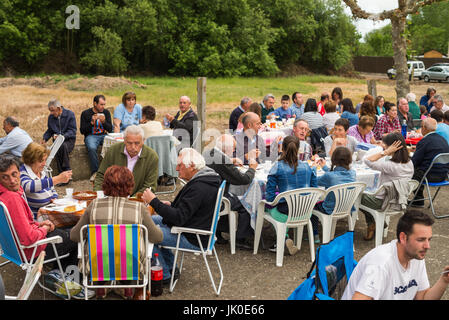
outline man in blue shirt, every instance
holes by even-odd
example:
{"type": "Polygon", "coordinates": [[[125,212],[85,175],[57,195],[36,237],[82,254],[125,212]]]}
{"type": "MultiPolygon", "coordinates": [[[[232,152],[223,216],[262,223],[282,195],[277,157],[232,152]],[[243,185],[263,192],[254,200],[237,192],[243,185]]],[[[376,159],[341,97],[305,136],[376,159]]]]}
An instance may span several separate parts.
{"type": "Polygon", "coordinates": [[[19,127],[19,122],[15,118],[10,116],[5,119],[3,123],[3,128],[7,135],[0,139],[0,154],[8,152],[16,157],[21,158],[22,152],[28,145],[32,140],[28,133],[23,130],[19,127]]]}
{"type": "Polygon", "coordinates": [[[421,106],[425,106],[427,110],[427,111],[429,114],[432,107],[433,107],[435,102],[435,98],[434,97],[436,93],[436,89],[432,87],[429,87],[427,90],[426,95],[425,95],[421,97],[419,105],[421,106]]]}
{"type": "Polygon", "coordinates": [[[289,108],[290,98],[288,95],[283,95],[281,99],[281,107],[277,108],[274,112],[270,113],[270,115],[273,114],[279,118],[277,119],[287,119],[295,117],[295,115],[292,110],[292,109],[289,108]]]}
{"type": "Polygon", "coordinates": [[[290,108],[297,119],[299,119],[304,112],[304,106],[302,93],[296,92],[292,94],[292,98],[293,102],[290,108]]]}
{"type": "Polygon", "coordinates": [[[442,136],[448,143],[449,145],[449,125],[448,125],[443,122],[444,116],[443,112],[440,110],[433,110],[430,114],[431,118],[435,119],[437,123],[437,127],[435,133],[436,133],[442,136]]]}

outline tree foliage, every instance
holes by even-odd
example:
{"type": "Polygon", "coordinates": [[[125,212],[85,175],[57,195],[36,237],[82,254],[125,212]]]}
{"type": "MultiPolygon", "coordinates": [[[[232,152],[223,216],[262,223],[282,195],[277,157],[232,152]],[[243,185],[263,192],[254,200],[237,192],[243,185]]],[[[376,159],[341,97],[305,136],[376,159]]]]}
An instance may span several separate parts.
{"type": "Polygon", "coordinates": [[[80,30],[67,30],[65,26],[66,14],[65,9],[73,1],[65,0],[1,0],[0,8],[0,63],[16,66],[20,64],[30,71],[36,70],[42,61],[48,60],[55,51],[73,55],[84,68],[84,72],[116,73],[149,71],[154,73],[196,76],[242,76],[273,75],[288,64],[299,64],[319,70],[338,70],[349,62],[357,45],[359,37],[349,17],[343,13],[343,8],[340,0],[117,0],[78,0],[76,4],[80,10],[80,30]]]}

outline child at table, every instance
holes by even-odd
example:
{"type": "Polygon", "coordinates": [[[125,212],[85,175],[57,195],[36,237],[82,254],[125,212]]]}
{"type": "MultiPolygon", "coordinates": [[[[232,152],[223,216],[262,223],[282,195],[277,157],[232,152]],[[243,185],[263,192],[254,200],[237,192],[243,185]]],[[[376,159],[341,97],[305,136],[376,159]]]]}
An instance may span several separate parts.
{"type": "MultiPolygon", "coordinates": [[[[317,186],[316,168],[311,168],[307,163],[298,160],[299,139],[295,136],[288,136],[283,139],[282,148],[283,152],[279,159],[273,165],[268,175],[266,191],[266,200],[272,202],[278,193],[300,188],[315,187],[317,186]]],[[[285,222],[288,216],[288,206],[285,199],[281,199],[276,207],[267,210],[276,221],[285,222]]],[[[286,244],[287,250],[291,256],[298,251],[292,240],[288,238],[288,234],[286,234],[286,244]]],[[[276,243],[269,250],[276,253],[276,243]]]]}
{"type": "MultiPolygon", "coordinates": [[[[350,167],[352,160],[352,155],[350,150],[346,147],[340,146],[333,151],[331,158],[332,165],[330,169],[326,166],[325,161],[322,159],[317,160],[316,163],[321,166],[325,174],[318,177],[317,182],[318,186],[322,186],[326,188],[341,184],[355,182],[356,174],[354,170],[350,169],[350,167]]],[[[331,193],[326,196],[325,200],[316,204],[315,209],[325,214],[331,215],[335,206],[335,195],[331,193]]],[[[315,244],[320,242],[318,234],[318,218],[312,215],[311,219],[313,227],[315,244]]]]}

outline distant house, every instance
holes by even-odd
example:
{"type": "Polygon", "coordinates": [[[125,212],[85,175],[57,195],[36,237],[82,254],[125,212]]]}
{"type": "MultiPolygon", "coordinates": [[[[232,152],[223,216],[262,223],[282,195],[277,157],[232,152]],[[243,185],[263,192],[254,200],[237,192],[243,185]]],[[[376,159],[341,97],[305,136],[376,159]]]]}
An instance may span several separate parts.
{"type": "Polygon", "coordinates": [[[425,53],[424,54],[424,58],[443,58],[444,56],[443,54],[435,50],[431,50],[425,53]]]}

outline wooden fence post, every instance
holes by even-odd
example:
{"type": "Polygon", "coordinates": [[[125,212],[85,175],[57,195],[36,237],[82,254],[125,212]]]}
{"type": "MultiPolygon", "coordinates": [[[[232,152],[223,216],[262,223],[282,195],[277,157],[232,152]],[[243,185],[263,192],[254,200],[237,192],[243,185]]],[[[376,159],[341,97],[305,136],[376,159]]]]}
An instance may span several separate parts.
{"type": "Polygon", "coordinates": [[[199,122],[199,126],[197,128],[199,131],[196,141],[195,149],[201,153],[202,153],[204,147],[204,143],[202,138],[202,134],[203,134],[206,128],[206,83],[207,77],[197,77],[197,109],[199,122]]]}
{"type": "Polygon", "coordinates": [[[367,80],[368,91],[368,95],[369,94],[375,98],[377,97],[377,91],[376,84],[376,80],[370,79],[371,80],[367,80]]]}

